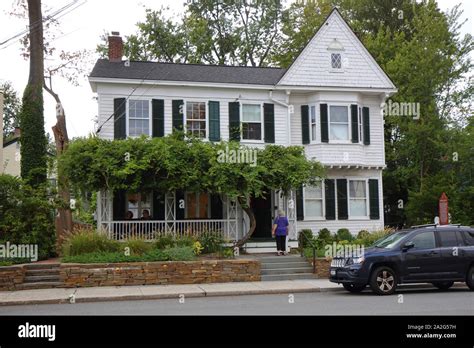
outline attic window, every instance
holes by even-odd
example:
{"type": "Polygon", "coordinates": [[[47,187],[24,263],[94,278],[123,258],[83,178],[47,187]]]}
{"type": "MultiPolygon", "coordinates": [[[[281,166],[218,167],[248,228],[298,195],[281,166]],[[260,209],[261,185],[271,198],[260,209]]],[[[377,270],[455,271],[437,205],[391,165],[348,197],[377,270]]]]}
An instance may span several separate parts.
{"type": "Polygon", "coordinates": [[[342,68],[341,55],[340,53],[332,53],[331,56],[331,65],[333,69],[340,69],[342,68]]]}

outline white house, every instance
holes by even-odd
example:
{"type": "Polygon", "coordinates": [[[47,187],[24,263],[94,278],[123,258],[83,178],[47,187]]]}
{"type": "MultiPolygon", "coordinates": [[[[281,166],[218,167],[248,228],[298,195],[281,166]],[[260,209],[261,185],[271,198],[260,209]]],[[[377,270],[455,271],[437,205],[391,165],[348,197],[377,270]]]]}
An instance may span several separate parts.
{"type": "MultiPolygon", "coordinates": [[[[327,169],[327,178],[317,187],[305,187],[288,197],[282,197],[273,191],[266,199],[254,199],[251,203],[257,218],[256,240],[271,237],[272,218],[278,207],[286,209],[291,223],[290,239],[295,239],[297,231],[310,228],[315,234],[323,227],[335,232],[340,228],[347,228],[354,234],[363,229],[372,230],[383,228],[382,170],[385,166],[382,103],[396,91],[396,87],[359,40],[335,8],[289,69],[140,62],[122,61],[122,40],[117,34],[109,37],[109,59],[98,60],[89,78],[92,89],[98,96],[99,120],[99,136],[109,139],[117,139],[144,134],[154,137],[169,134],[175,128],[183,127],[194,134],[210,141],[235,139],[246,145],[261,147],[269,143],[281,145],[303,145],[308,158],[319,160],[327,169]]],[[[98,224],[113,236],[119,236],[126,228],[125,213],[130,210],[136,219],[145,210],[150,210],[152,221],[137,221],[143,230],[164,231],[201,230],[220,229],[232,240],[240,237],[248,224],[247,217],[236,203],[224,197],[214,197],[206,193],[178,192],[161,196],[152,192],[145,194],[130,192],[101,192],[99,196],[98,224]]]]}

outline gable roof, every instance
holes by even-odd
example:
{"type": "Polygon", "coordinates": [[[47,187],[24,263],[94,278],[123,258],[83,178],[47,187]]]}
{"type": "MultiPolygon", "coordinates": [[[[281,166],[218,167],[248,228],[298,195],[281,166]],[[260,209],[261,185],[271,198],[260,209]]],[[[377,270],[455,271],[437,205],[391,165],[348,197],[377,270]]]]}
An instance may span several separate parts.
{"type": "Polygon", "coordinates": [[[385,72],[379,65],[336,8],[333,8],[316,33],[292,63],[280,80],[278,85],[289,86],[334,87],[363,87],[396,90],[396,86],[385,72]],[[339,72],[331,71],[329,53],[332,40],[336,42],[337,46],[341,46],[342,56],[346,61],[343,65],[343,71],[339,72]]]}
{"type": "Polygon", "coordinates": [[[151,62],[138,62],[132,61],[128,67],[122,62],[110,62],[106,59],[99,59],[96,63],[90,75],[93,78],[108,78],[129,79],[171,81],[202,82],[213,83],[268,85],[276,85],[287,69],[282,68],[233,66],[194,64],[163,63],[151,62]]]}

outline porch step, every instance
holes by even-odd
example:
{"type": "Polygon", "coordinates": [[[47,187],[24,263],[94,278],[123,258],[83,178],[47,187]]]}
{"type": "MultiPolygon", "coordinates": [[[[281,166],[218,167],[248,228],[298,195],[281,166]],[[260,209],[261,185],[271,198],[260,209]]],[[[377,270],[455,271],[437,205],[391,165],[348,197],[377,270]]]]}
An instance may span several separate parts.
{"type": "Polygon", "coordinates": [[[58,263],[39,263],[37,264],[30,264],[25,266],[25,276],[24,281],[20,288],[25,290],[28,289],[37,289],[52,288],[57,287],[63,285],[60,281],[60,268],[58,263]]]}
{"type": "Polygon", "coordinates": [[[41,276],[54,275],[58,275],[59,273],[59,268],[55,267],[56,268],[40,269],[34,269],[28,270],[27,268],[25,276],[41,276]]]}
{"type": "Polygon", "coordinates": [[[52,282],[58,282],[59,280],[59,274],[54,274],[52,275],[38,275],[32,276],[26,275],[24,279],[24,283],[33,283],[52,282]]]}
{"type": "Polygon", "coordinates": [[[55,288],[58,287],[62,286],[64,284],[61,282],[54,282],[48,281],[46,282],[40,282],[24,283],[19,286],[19,289],[22,290],[41,289],[55,288]]]}
{"type": "Polygon", "coordinates": [[[297,274],[312,273],[312,269],[313,268],[308,265],[305,266],[307,267],[287,268],[263,269],[261,271],[261,275],[292,275],[297,274]]]}
{"type": "Polygon", "coordinates": [[[307,263],[304,258],[303,258],[298,255],[292,255],[278,256],[274,255],[276,256],[265,256],[260,258],[262,265],[267,264],[276,263],[280,263],[283,265],[285,265],[289,263],[295,263],[295,262],[299,263],[304,262],[308,265],[308,261],[307,263]]]}
{"type": "Polygon", "coordinates": [[[293,261],[289,262],[276,262],[262,263],[261,266],[262,271],[263,270],[282,269],[289,267],[287,268],[293,268],[310,267],[307,261],[293,261]]]}
{"type": "Polygon", "coordinates": [[[59,263],[32,263],[34,264],[29,264],[25,266],[26,271],[31,270],[47,269],[51,269],[55,268],[59,269],[60,265],[59,263]]]}
{"type": "Polygon", "coordinates": [[[299,273],[297,274],[281,274],[265,275],[261,275],[261,281],[271,281],[290,280],[311,279],[315,279],[317,277],[312,273],[299,273]]]}

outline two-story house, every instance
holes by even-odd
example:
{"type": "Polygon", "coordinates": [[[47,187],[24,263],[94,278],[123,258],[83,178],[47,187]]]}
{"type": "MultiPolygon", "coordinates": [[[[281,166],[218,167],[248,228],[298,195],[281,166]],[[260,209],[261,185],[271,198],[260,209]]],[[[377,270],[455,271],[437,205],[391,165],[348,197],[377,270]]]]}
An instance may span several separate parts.
{"type": "MultiPolygon", "coordinates": [[[[382,171],[385,167],[383,121],[381,105],[397,89],[341,16],[335,8],[288,69],[235,66],[220,66],[127,61],[122,59],[122,39],[117,35],[109,36],[109,59],[99,59],[89,77],[92,89],[98,96],[100,136],[111,140],[144,134],[153,137],[169,135],[175,128],[181,128],[208,141],[237,140],[246,145],[262,147],[268,144],[304,146],[307,157],[316,159],[327,168],[327,177],[316,187],[305,187],[285,198],[272,191],[265,199],[254,199],[251,203],[257,218],[256,238],[271,238],[271,224],[277,208],[286,209],[291,225],[290,241],[300,229],[312,229],[315,234],[323,227],[335,232],[340,228],[347,228],[354,234],[363,229],[372,230],[383,228],[382,171]]],[[[153,220],[136,222],[154,226],[148,228],[162,230],[160,226],[175,232],[176,228],[200,229],[221,229],[229,239],[238,239],[248,228],[248,218],[237,203],[223,197],[215,197],[204,192],[179,191],[160,196],[153,193],[121,192],[100,192],[98,208],[98,225],[113,234],[123,226],[126,214],[133,213],[128,218],[139,218],[147,209],[153,220]]]]}

